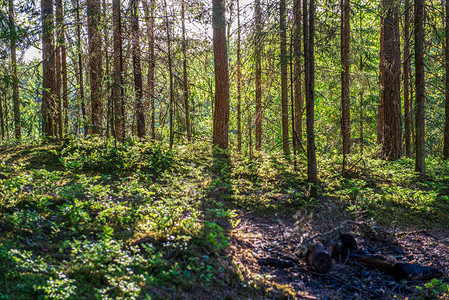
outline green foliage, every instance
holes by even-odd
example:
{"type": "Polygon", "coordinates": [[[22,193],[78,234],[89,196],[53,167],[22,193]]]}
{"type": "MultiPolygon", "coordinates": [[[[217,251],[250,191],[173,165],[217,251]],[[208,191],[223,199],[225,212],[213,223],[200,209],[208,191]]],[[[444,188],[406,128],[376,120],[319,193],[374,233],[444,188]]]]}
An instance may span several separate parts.
{"type": "Polygon", "coordinates": [[[138,172],[155,177],[164,172],[170,170],[173,164],[173,153],[169,150],[165,150],[159,145],[148,143],[137,143],[131,140],[130,142],[117,145],[117,148],[113,146],[112,141],[105,145],[104,142],[97,138],[92,138],[84,140],[71,140],[62,148],[60,158],[61,162],[67,170],[77,173],[84,172],[91,172],[103,174],[130,175],[133,172],[138,172]]]}
{"type": "Polygon", "coordinates": [[[444,282],[442,281],[444,280],[434,278],[429,282],[425,283],[424,288],[420,286],[416,286],[416,288],[421,292],[417,294],[419,295],[424,294],[425,298],[435,297],[443,299],[444,298],[449,297],[449,284],[444,282]]]}
{"type": "MultiPolygon", "coordinates": [[[[231,232],[240,220],[240,215],[247,212],[269,218],[292,215],[300,209],[315,210],[326,209],[321,199],[307,198],[306,162],[298,157],[296,169],[278,153],[271,155],[260,153],[250,159],[241,157],[232,151],[216,152],[214,158],[209,144],[182,145],[171,151],[150,144],[130,141],[117,149],[95,145],[97,139],[68,141],[64,146],[50,146],[39,145],[25,149],[19,146],[0,152],[0,171],[2,175],[0,190],[0,265],[8,270],[0,274],[0,299],[25,298],[72,299],[89,297],[119,299],[146,298],[200,298],[212,290],[218,293],[229,290],[229,286],[238,286],[236,299],[252,294],[250,288],[263,288],[254,283],[250,285],[227,265],[225,254],[230,242],[231,232]],[[74,168],[74,161],[82,161],[82,167],[74,168]],[[112,158],[106,153],[115,153],[112,158]],[[36,162],[45,161],[45,165],[36,162]]],[[[335,151],[319,155],[321,186],[324,198],[337,203],[343,212],[360,216],[361,213],[379,223],[402,226],[413,224],[433,227],[447,224],[449,212],[448,184],[449,180],[449,167],[438,159],[428,158],[428,176],[426,181],[418,181],[411,160],[403,159],[396,162],[387,162],[373,158],[369,152],[362,160],[355,154],[350,159],[351,172],[345,177],[340,174],[341,158],[335,151]]]]}

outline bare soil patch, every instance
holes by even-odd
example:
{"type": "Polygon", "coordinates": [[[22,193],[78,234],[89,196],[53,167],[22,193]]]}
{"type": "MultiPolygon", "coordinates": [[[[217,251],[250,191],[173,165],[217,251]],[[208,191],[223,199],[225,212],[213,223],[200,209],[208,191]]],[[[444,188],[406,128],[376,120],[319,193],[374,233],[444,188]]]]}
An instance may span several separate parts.
{"type": "MultiPolygon", "coordinates": [[[[252,215],[247,215],[242,217],[240,224],[235,229],[232,234],[230,250],[230,256],[246,277],[258,280],[262,280],[274,289],[282,289],[294,298],[301,299],[429,299],[429,292],[423,285],[427,282],[413,281],[396,282],[392,276],[378,271],[367,268],[356,262],[349,260],[343,263],[334,263],[330,271],[326,274],[320,274],[310,271],[303,258],[296,258],[293,253],[299,244],[299,237],[295,234],[295,222],[293,218],[281,219],[265,218],[252,215]],[[276,257],[286,261],[294,261],[293,267],[284,268],[261,265],[260,260],[269,257],[276,257]]],[[[368,253],[375,254],[379,253],[393,257],[400,261],[436,267],[446,275],[445,283],[449,272],[449,230],[420,230],[396,233],[396,238],[392,241],[381,240],[357,235],[357,241],[360,247],[368,253]]],[[[447,296],[442,293],[431,297],[443,299],[447,296]]]]}

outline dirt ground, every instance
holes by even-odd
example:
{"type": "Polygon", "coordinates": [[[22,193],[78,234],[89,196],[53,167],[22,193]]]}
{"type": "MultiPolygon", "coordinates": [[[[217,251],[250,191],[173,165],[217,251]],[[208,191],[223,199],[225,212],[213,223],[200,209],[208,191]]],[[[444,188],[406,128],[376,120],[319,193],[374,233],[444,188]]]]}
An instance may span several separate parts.
{"type": "MultiPolygon", "coordinates": [[[[411,281],[396,282],[393,277],[384,273],[364,267],[358,263],[348,260],[344,263],[334,263],[330,271],[326,274],[318,274],[309,270],[303,258],[297,258],[293,254],[300,242],[293,217],[289,219],[268,219],[256,216],[246,215],[241,218],[241,222],[233,232],[231,240],[230,256],[244,275],[250,278],[267,282],[276,288],[288,290],[292,298],[301,299],[429,299],[430,291],[424,287],[425,282],[411,281]],[[259,260],[268,257],[275,257],[287,260],[294,261],[294,266],[287,268],[272,267],[261,265],[259,260]]],[[[363,236],[359,233],[355,235],[360,248],[372,254],[380,254],[392,256],[401,261],[435,267],[442,271],[446,277],[449,272],[449,231],[435,230],[416,230],[418,231],[396,232],[393,240],[384,240],[377,238],[363,236]]],[[[445,299],[446,295],[438,293],[433,298],[445,299]]]]}

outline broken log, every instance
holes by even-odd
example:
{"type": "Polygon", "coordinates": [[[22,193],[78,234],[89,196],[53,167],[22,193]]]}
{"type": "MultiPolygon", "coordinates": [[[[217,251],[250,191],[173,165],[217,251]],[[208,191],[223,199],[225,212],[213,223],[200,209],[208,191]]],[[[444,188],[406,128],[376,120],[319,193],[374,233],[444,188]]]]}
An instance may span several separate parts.
{"type": "Polygon", "coordinates": [[[443,273],[434,267],[424,266],[416,264],[398,262],[393,266],[392,270],[392,274],[396,281],[407,280],[419,280],[417,281],[426,280],[430,280],[434,278],[439,278],[443,276],[443,273]]]}
{"type": "Polygon", "coordinates": [[[349,234],[340,234],[340,239],[342,243],[343,246],[351,251],[356,251],[358,247],[356,239],[351,235],[349,234]]]}
{"type": "Polygon", "coordinates": [[[352,259],[367,267],[391,274],[393,265],[397,263],[397,261],[393,258],[387,256],[379,255],[365,255],[351,254],[350,257],[352,259]]]}
{"type": "Polygon", "coordinates": [[[443,276],[442,272],[437,269],[433,267],[425,266],[414,264],[402,262],[397,262],[394,258],[386,256],[380,255],[363,255],[351,254],[350,258],[369,268],[376,269],[383,272],[387,273],[393,276],[396,281],[407,280],[429,280],[435,278],[439,278],[443,276]]]}
{"type": "Polygon", "coordinates": [[[294,266],[296,265],[291,261],[277,258],[269,257],[267,258],[259,259],[258,261],[261,266],[266,266],[284,269],[285,268],[295,267],[294,266]]]}
{"type": "Polygon", "coordinates": [[[309,246],[306,257],[308,263],[313,270],[318,273],[327,273],[331,267],[332,263],[332,261],[331,257],[329,253],[324,246],[320,243],[316,243],[315,245],[309,246]]]}

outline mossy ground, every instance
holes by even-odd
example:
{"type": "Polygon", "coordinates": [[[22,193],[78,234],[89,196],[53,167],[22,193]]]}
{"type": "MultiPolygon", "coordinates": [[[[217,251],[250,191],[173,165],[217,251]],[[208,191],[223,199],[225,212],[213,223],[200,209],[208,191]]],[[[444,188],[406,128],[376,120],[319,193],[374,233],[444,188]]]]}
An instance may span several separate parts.
{"type": "Polygon", "coordinates": [[[250,280],[232,262],[228,249],[233,227],[248,213],[262,217],[283,219],[303,210],[320,212],[324,202],[330,203],[348,217],[373,220],[381,225],[403,228],[445,228],[449,220],[449,165],[438,159],[428,159],[428,177],[423,181],[413,171],[413,160],[407,159],[391,162],[353,155],[346,177],[341,175],[341,157],[335,154],[320,155],[318,160],[321,180],[320,197],[316,199],[307,197],[306,167],[305,160],[299,156],[296,169],[278,153],[257,155],[250,160],[232,151],[223,155],[213,155],[209,144],[180,145],[171,150],[160,145],[132,141],[118,147],[93,137],[87,140],[74,140],[55,145],[4,146],[0,151],[0,268],[7,271],[0,273],[0,299],[56,298],[155,298],[197,298],[288,297],[289,291],[265,279],[250,280]]]}

